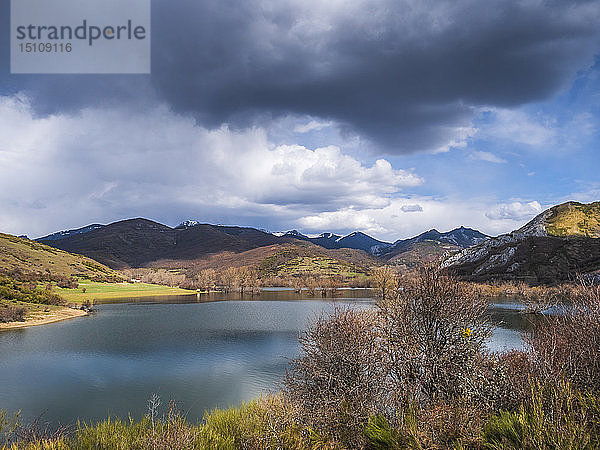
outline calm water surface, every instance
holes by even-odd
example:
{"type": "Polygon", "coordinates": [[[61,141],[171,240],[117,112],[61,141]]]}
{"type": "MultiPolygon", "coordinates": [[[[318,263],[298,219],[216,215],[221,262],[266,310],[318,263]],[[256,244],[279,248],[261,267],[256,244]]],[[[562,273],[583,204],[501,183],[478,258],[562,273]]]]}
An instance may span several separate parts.
{"type": "MultiPolygon", "coordinates": [[[[31,420],[42,413],[45,421],[69,423],[79,419],[98,420],[113,416],[140,418],[146,412],[147,400],[156,392],[165,403],[174,399],[191,420],[200,419],[206,409],[231,406],[279,388],[289,360],[298,354],[298,334],[316,314],[332,310],[337,306],[369,307],[373,302],[367,290],[343,290],[335,300],[297,299],[303,297],[288,291],[267,291],[252,301],[221,295],[175,297],[165,299],[135,300],[126,303],[98,305],[95,315],[43,326],[0,333],[0,408],[14,412],[20,409],[24,420],[31,420]]],[[[498,326],[489,345],[492,350],[521,347],[520,332],[527,324],[508,299],[490,307],[491,318],[498,326]]]]}

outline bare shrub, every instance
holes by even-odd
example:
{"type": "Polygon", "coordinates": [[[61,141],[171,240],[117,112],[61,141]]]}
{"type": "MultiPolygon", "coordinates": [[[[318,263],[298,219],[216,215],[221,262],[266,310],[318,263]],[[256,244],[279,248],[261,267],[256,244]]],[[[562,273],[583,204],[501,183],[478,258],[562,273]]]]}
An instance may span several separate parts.
{"type": "Polygon", "coordinates": [[[475,398],[484,394],[484,375],[482,351],[485,340],[491,335],[491,329],[484,316],[487,302],[474,287],[462,283],[433,267],[423,267],[415,276],[405,279],[394,297],[378,300],[382,336],[389,356],[390,405],[397,406],[414,401],[420,404],[459,398],[475,398]]]}
{"type": "Polygon", "coordinates": [[[497,381],[501,384],[494,394],[494,405],[496,409],[513,410],[529,398],[531,393],[530,384],[533,376],[531,359],[529,354],[522,351],[513,350],[506,352],[500,353],[497,358],[497,365],[500,380],[497,381]]]}
{"type": "Polygon", "coordinates": [[[0,323],[17,322],[21,322],[25,321],[26,309],[23,307],[4,306],[0,306],[0,323]]]}
{"type": "Polygon", "coordinates": [[[64,305],[65,303],[64,299],[57,294],[52,292],[50,292],[45,295],[43,300],[38,302],[44,304],[57,306],[60,305],[64,305]]]}
{"type": "Polygon", "coordinates": [[[579,289],[574,289],[570,298],[570,304],[559,307],[557,314],[544,316],[532,323],[530,329],[525,338],[531,348],[531,352],[535,374],[548,382],[555,382],[564,377],[577,389],[595,392],[600,392],[600,286],[587,285],[582,281],[579,289]]]}
{"type": "Polygon", "coordinates": [[[146,283],[165,285],[173,287],[184,285],[187,280],[185,275],[175,270],[144,268],[137,268],[133,269],[126,269],[122,271],[124,275],[131,280],[137,280],[146,283]]]}
{"type": "Polygon", "coordinates": [[[312,297],[315,296],[317,291],[322,283],[320,279],[314,276],[308,276],[304,277],[304,283],[307,294],[312,297]]]}
{"type": "Polygon", "coordinates": [[[285,381],[286,394],[299,408],[300,414],[299,421],[319,431],[326,430],[330,438],[357,445],[362,437],[361,427],[377,409],[377,401],[382,387],[383,373],[383,363],[376,331],[375,315],[371,312],[346,309],[337,309],[331,317],[319,317],[300,338],[302,356],[292,362],[285,381]]]}
{"type": "Polygon", "coordinates": [[[538,286],[532,287],[521,284],[517,293],[517,294],[525,307],[524,313],[540,314],[552,308],[557,306],[562,297],[563,291],[559,288],[551,288],[543,286],[538,286]]]}
{"type": "Polygon", "coordinates": [[[237,272],[235,268],[230,267],[221,272],[220,276],[220,280],[225,292],[227,293],[232,291],[235,287],[237,276],[237,272]]]}
{"type": "Polygon", "coordinates": [[[204,291],[209,292],[214,290],[216,286],[217,275],[215,270],[211,268],[205,269],[200,271],[197,275],[197,282],[198,288],[204,291]]]}
{"type": "Polygon", "coordinates": [[[236,289],[240,292],[242,296],[247,292],[254,293],[257,284],[256,281],[258,279],[258,275],[257,271],[253,268],[249,266],[243,266],[235,269],[235,279],[234,284],[236,289]]]}
{"type": "Polygon", "coordinates": [[[295,293],[302,293],[303,283],[302,277],[298,276],[296,276],[291,279],[289,283],[293,289],[295,293]]]}
{"type": "Polygon", "coordinates": [[[448,401],[439,401],[427,408],[419,410],[419,422],[421,433],[421,447],[426,448],[461,448],[457,443],[469,443],[468,448],[476,447],[476,439],[485,422],[486,416],[481,410],[473,407],[472,403],[458,399],[448,401]]]}
{"type": "Polygon", "coordinates": [[[339,293],[339,289],[343,286],[342,280],[340,276],[332,275],[321,279],[322,289],[322,294],[324,297],[328,295],[331,297],[335,297],[339,293]]]}
{"type": "Polygon", "coordinates": [[[95,300],[93,301],[88,300],[90,299],[85,299],[87,300],[83,301],[80,307],[81,310],[88,312],[94,312],[95,300]]]}
{"type": "Polygon", "coordinates": [[[61,277],[56,282],[57,286],[63,288],[74,289],[78,288],[79,284],[76,278],[61,277]]]}
{"type": "MultiPolygon", "coordinates": [[[[24,424],[19,421],[19,413],[11,420],[10,427],[10,433],[5,433],[0,440],[0,444],[4,444],[3,448],[8,448],[6,444],[12,444],[12,448],[66,448],[66,446],[61,445],[68,436],[72,434],[73,430],[73,425],[66,425],[52,426],[50,422],[43,422],[42,417],[44,413],[41,414],[30,423],[24,424]],[[48,443],[47,447],[44,443],[48,443]]],[[[2,420],[2,414],[0,414],[0,423],[2,420]]],[[[6,420],[3,421],[6,425],[6,420]]]]}
{"type": "Polygon", "coordinates": [[[376,295],[384,300],[391,296],[395,296],[395,290],[398,276],[396,271],[391,266],[381,266],[372,270],[371,275],[371,285],[376,291],[376,295]]]}

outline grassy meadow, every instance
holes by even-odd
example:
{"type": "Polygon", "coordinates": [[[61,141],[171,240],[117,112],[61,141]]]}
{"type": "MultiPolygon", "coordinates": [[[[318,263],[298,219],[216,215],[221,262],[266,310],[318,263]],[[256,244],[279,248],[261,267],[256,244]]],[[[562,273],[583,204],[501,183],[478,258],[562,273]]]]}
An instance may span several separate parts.
{"type": "Polygon", "coordinates": [[[78,288],[73,289],[56,287],[54,290],[59,296],[69,303],[73,303],[80,304],[86,301],[98,301],[115,300],[132,297],[170,296],[173,295],[187,295],[195,293],[195,291],[161,285],[145,283],[112,283],[94,282],[80,279],[78,288]]]}

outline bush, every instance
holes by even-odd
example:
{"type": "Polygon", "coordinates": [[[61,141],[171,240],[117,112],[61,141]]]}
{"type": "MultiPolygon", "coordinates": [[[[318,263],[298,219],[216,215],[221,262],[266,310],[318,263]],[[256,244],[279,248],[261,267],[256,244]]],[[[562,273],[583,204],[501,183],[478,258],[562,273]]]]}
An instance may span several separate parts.
{"type": "Polygon", "coordinates": [[[57,286],[61,288],[76,289],[78,288],[79,284],[76,278],[60,277],[56,282],[57,286]]]}
{"type": "Polygon", "coordinates": [[[533,376],[531,359],[529,354],[522,351],[513,350],[498,355],[494,360],[496,367],[495,374],[488,378],[495,381],[495,386],[496,390],[490,393],[494,409],[500,409],[515,410],[525,401],[529,399],[531,394],[530,385],[533,376]]]}
{"type": "Polygon", "coordinates": [[[26,309],[22,307],[4,306],[0,306],[0,323],[17,322],[25,322],[26,309]]]}
{"type": "Polygon", "coordinates": [[[398,273],[394,269],[387,265],[385,265],[380,267],[373,269],[371,273],[371,287],[375,289],[376,295],[380,298],[384,300],[388,299],[391,295],[393,298],[396,294],[396,287],[398,279],[398,273]]]}
{"type": "Polygon", "coordinates": [[[292,362],[285,381],[286,393],[292,402],[299,406],[299,420],[317,433],[324,432],[331,438],[352,446],[359,446],[363,441],[362,427],[369,417],[377,412],[384,378],[384,362],[385,354],[381,352],[380,340],[376,332],[375,315],[371,312],[346,309],[337,309],[332,316],[318,318],[301,338],[302,356],[292,362]]]}
{"type": "Polygon", "coordinates": [[[0,300],[13,300],[31,303],[54,305],[64,304],[64,302],[61,297],[51,291],[51,288],[46,290],[38,289],[35,286],[28,282],[23,282],[4,276],[0,276],[0,300]]]}
{"type": "Polygon", "coordinates": [[[59,427],[53,430],[50,429],[49,424],[40,422],[41,416],[29,424],[25,425],[19,421],[20,411],[11,417],[6,412],[0,409],[0,445],[2,449],[19,450],[66,450],[72,448],[66,437],[66,433],[69,427],[59,427]]]}
{"type": "Polygon", "coordinates": [[[547,382],[551,382],[565,378],[577,389],[600,393],[600,287],[582,284],[571,297],[571,304],[560,307],[556,314],[544,316],[532,323],[529,331],[526,335],[526,340],[530,346],[533,369],[536,376],[547,382]]]}
{"type": "Polygon", "coordinates": [[[491,334],[491,329],[485,318],[487,302],[476,289],[460,282],[431,267],[420,269],[415,277],[405,279],[395,296],[378,302],[382,336],[388,357],[389,386],[387,390],[391,395],[389,403],[391,408],[401,407],[405,402],[430,403],[441,400],[466,399],[480,400],[484,394],[485,380],[485,359],[482,352],[485,341],[491,334]]]}

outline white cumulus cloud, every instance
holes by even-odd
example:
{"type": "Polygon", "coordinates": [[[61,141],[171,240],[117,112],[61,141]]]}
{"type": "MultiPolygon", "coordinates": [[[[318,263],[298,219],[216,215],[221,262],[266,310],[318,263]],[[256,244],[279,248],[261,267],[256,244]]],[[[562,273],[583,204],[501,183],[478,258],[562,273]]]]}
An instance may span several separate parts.
{"type": "Polygon", "coordinates": [[[541,212],[542,212],[542,207],[539,202],[535,201],[524,203],[516,201],[517,202],[505,203],[496,205],[486,213],[487,217],[493,220],[519,220],[530,219],[541,212]]]}

